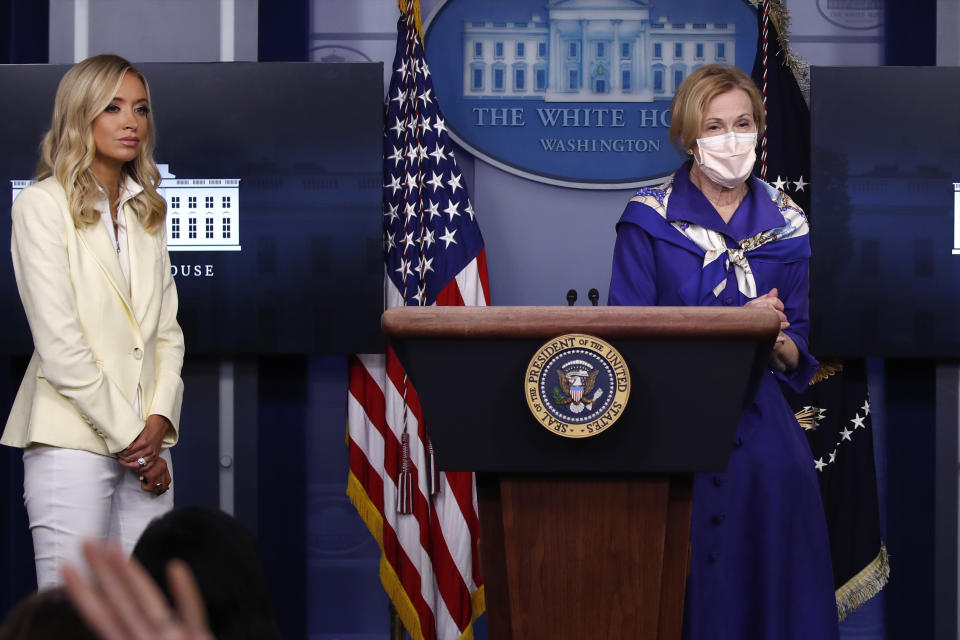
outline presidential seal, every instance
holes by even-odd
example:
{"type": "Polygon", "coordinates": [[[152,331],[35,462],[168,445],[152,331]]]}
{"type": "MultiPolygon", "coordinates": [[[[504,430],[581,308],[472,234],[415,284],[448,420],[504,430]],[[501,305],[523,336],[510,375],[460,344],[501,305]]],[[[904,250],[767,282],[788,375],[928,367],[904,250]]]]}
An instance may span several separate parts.
{"type": "Polygon", "coordinates": [[[606,430],[623,414],[630,392],[630,375],[625,361],[619,352],[606,342],[596,337],[583,334],[567,334],[550,340],[539,349],[527,366],[525,378],[525,397],[532,414],[543,427],[563,437],[580,438],[593,436],[606,430]]]}

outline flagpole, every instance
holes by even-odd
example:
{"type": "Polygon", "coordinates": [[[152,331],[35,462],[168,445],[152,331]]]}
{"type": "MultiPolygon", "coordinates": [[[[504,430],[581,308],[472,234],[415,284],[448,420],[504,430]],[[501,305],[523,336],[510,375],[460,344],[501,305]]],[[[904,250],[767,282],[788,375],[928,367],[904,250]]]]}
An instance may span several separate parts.
{"type": "Polygon", "coordinates": [[[406,633],[399,615],[393,603],[390,601],[389,608],[389,636],[390,640],[405,640],[406,633]]]}

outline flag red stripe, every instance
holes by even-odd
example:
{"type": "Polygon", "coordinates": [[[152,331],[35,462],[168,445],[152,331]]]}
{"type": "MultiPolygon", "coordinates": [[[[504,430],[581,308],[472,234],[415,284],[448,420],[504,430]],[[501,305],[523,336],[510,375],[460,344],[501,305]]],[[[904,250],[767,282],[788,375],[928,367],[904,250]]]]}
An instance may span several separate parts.
{"type": "Polygon", "coordinates": [[[490,306],[490,296],[486,255],[484,247],[476,256],[478,273],[480,282],[484,295],[484,300],[486,305],[490,306]]]}
{"type": "MultiPolygon", "coordinates": [[[[419,490],[414,493],[414,514],[420,526],[421,542],[425,549],[429,549],[440,594],[455,621],[460,622],[460,617],[453,615],[464,598],[470,603],[470,593],[451,554],[446,541],[439,529],[433,531],[432,522],[435,518],[425,496],[419,490]]],[[[407,391],[407,401],[408,409],[418,421],[418,439],[425,444],[426,434],[418,395],[408,380],[407,391]]],[[[400,390],[403,383],[404,371],[392,350],[387,355],[387,370],[390,381],[400,390]]],[[[419,489],[419,470],[412,459],[411,468],[413,485],[419,489]]]]}
{"type": "Polygon", "coordinates": [[[469,472],[444,472],[448,483],[459,505],[460,509],[471,535],[472,567],[474,580],[478,584],[482,584],[482,576],[481,565],[476,542],[480,539],[479,519],[473,503],[474,485],[474,475],[469,472]]]}
{"type": "MultiPolygon", "coordinates": [[[[452,617],[462,629],[461,623],[463,601],[467,603],[469,612],[470,594],[468,586],[464,581],[459,569],[452,556],[434,509],[430,509],[425,496],[418,491],[415,495],[415,508],[421,528],[422,537],[427,537],[425,548],[429,549],[440,594],[443,599],[452,617]],[[425,518],[420,518],[418,506],[422,502],[425,518]]],[[[426,441],[426,433],[423,421],[421,419],[418,435],[422,443],[426,441]]],[[[466,622],[471,621],[468,615],[466,622]]]]}
{"type": "Polygon", "coordinates": [[[464,306],[464,301],[461,295],[458,284],[455,278],[450,280],[438,294],[436,298],[436,302],[437,306],[464,306]]]}
{"type": "Polygon", "coordinates": [[[349,362],[349,391],[361,406],[373,425],[383,438],[388,430],[385,414],[385,402],[382,390],[358,357],[351,356],[349,362]]]}
{"type": "MultiPolygon", "coordinates": [[[[430,554],[439,595],[458,628],[463,629],[472,621],[471,592],[453,558],[439,522],[419,489],[419,469],[411,463],[413,484],[418,490],[414,492],[414,516],[419,523],[420,543],[430,554]]],[[[384,469],[396,483],[399,472],[399,442],[388,424],[383,393],[359,359],[353,358],[350,369],[350,392],[363,407],[370,422],[384,440],[384,469]]],[[[422,596],[420,574],[405,552],[389,522],[383,517],[383,548],[386,559],[394,568],[420,619],[425,640],[435,638],[435,617],[422,596]]],[[[455,479],[450,488],[471,533],[471,560],[475,583],[480,584],[479,560],[476,548],[479,526],[472,502],[471,473],[450,474],[446,477],[455,479]]],[[[359,448],[351,443],[351,468],[371,496],[381,514],[395,505],[383,505],[383,482],[359,448]]],[[[386,357],[387,379],[402,393],[404,371],[391,350],[386,357]]],[[[411,385],[407,386],[407,405],[419,424],[423,423],[418,395],[411,385]]]]}
{"type": "Polygon", "coordinates": [[[383,531],[384,554],[394,569],[404,589],[411,601],[418,615],[425,640],[436,640],[436,626],[434,614],[430,606],[423,597],[421,576],[415,565],[406,554],[392,526],[384,518],[383,531]]]}
{"type": "MultiPolygon", "coordinates": [[[[386,366],[387,376],[390,381],[403,397],[405,372],[394,352],[388,345],[387,347],[386,366]]],[[[412,384],[408,381],[406,399],[408,410],[413,413],[418,421],[422,423],[422,410],[418,395],[412,384]]]]}
{"type": "MultiPolygon", "coordinates": [[[[410,559],[385,515],[383,500],[383,481],[374,465],[370,463],[360,447],[351,442],[349,446],[351,471],[364,487],[370,500],[380,513],[382,525],[381,537],[384,556],[393,568],[405,591],[408,595],[421,623],[425,639],[430,640],[435,638],[435,619],[432,609],[423,597],[421,586],[421,576],[414,562],[410,559]]],[[[393,509],[396,505],[388,505],[387,508],[393,509]]],[[[360,368],[366,370],[361,363],[360,368]]]]}
{"type": "Polygon", "coordinates": [[[472,610],[470,592],[463,580],[459,570],[448,548],[441,524],[436,515],[436,511],[432,510],[430,516],[430,524],[431,536],[435,543],[431,548],[431,556],[434,561],[434,567],[440,594],[443,599],[449,613],[459,628],[463,628],[471,622],[472,610]]]}
{"type": "MultiPolygon", "coordinates": [[[[435,619],[432,609],[423,597],[421,586],[421,576],[415,564],[406,553],[390,523],[384,515],[383,500],[383,482],[378,473],[375,466],[370,464],[363,452],[357,445],[350,443],[350,469],[365,488],[368,496],[381,514],[382,528],[381,537],[384,556],[393,568],[420,619],[425,638],[435,638],[435,619]]],[[[395,508],[392,504],[387,508],[395,508]]]]}
{"type": "MultiPolygon", "coordinates": [[[[413,514],[419,525],[420,544],[424,549],[429,549],[440,594],[452,617],[459,627],[464,628],[462,622],[469,623],[472,615],[470,592],[452,556],[434,513],[430,508],[426,497],[419,489],[419,470],[414,460],[411,460],[412,485],[418,488],[413,495],[413,514]]],[[[400,445],[394,433],[388,426],[384,410],[385,400],[381,390],[359,359],[352,358],[350,372],[350,391],[362,406],[371,422],[385,440],[385,468],[393,467],[390,476],[396,485],[399,469],[396,456],[389,454],[399,452],[400,445]]],[[[370,477],[369,464],[357,446],[351,446],[351,468],[358,479],[370,477]],[[355,469],[354,448],[364,464],[355,469]]],[[[408,410],[412,412],[419,423],[418,434],[422,442],[425,437],[422,417],[419,412],[419,402],[412,385],[408,385],[408,410]]],[[[403,371],[392,352],[387,357],[391,383],[395,384],[398,378],[402,385],[403,371]]],[[[382,514],[384,507],[382,497],[382,480],[376,477],[379,502],[377,506],[382,514]]],[[[456,495],[457,503],[462,505],[462,496],[456,495]]],[[[469,513],[475,519],[471,503],[469,513]]],[[[469,524],[470,518],[464,513],[464,518],[469,524]]],[[[388,552],[388,559],[394,564],[393,559],[388,552]]]]}
{"type": "Polygon", "coordinates": [[[384,471],[395,483],[399,476],[400,444],[390,429],[385,413],[385,402],[382,390],[359,359],[353,358],[349,370],[350,381],[349,386],[349,391],[363,408],[370,422],[382,437],[384,441],[384,471]]]}
{"type": "MultiPolygon", "coordinates": [[[[379,386],[373,380],[358,359],[358,371],[351,370],[351,383],[350,390],[360,403],[371,422],[384,439],[384,470],[393,481],[394,485],[398,484],[401,444],[389,425],[385,412],[385,397],[379,386]],[[355,377],[359,380],[358,385],[362,398],[355,393],[353,381],[355,377]]],[[[418,489],[414,494],[414,514],[420,525],[420,543],[425,548],[429,548],[429,534],[425,525],[428,521],[429,508],[422,493],[418,489]]],[[[419,471],[414,460],[410,460],[412,487],[419,487],[419,471]]],[[[393,359],[395,369],[400,367],[391,351],[387,355],[388,364],[393,359]]],[[[418,413],[410,404],[411,385],[408,392],[408,410],[418,413]]],[[[416,415],[417,422],[422,423],[420,416],[416,415]]],[[[402,385],[402,372],[399,377],[402,385]]]]}
{"type": "Polygon", "coordinates": [[[383,482],[381,477],[369,463],[361,448],[351,441],[348,449],[350,470],[365,489],[374,507],[383,515],[383,482]]]}

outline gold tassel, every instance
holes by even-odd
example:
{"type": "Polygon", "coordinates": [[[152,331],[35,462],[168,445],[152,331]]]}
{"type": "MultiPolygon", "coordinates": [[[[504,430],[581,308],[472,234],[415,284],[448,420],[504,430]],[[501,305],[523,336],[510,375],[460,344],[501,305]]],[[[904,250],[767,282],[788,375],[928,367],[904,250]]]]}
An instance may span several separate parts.
{"type": "Polygon", "coordinates": [[[411,514],[413,511],[413,485],[410,455],[409,436],[405,431],[401,438],[401,464],[397,486],[397,512],[401,514],[411,514]]]}
{"type": "Polygon", "coordinates": [[[423,37],[422,28],[421,9],[419,0],[398,0],[398,6],[401,12],[406,14],[407,7],[408,3],[412,4],[412,8],[414,13],[414,20],[417,32],[422,42],[423,37]]]}
{"type": "Polygon", "coordinates": [[[838,620],[842,622],[847,616],[880,592],[889,581],[890,573],[889,559],[885,545],[881,544],[880,552],[874,560],[835,592],[838,614],[838,620]]]}

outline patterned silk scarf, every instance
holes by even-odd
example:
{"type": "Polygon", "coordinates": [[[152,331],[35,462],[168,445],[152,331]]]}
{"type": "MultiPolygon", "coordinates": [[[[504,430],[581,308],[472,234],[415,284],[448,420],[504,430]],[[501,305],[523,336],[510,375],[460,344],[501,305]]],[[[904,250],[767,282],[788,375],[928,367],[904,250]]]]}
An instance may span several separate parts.
{"type": "MultiPolygon", "coordinates": [[[[810,257],[807,243],[778,243],[782,240],[798,239],[809,233],[807,221],[800,209],[788,196],[762,181],[756,179],[752,184],[764,188],[783,217],[785,225],[763,231],[729,246],[727,238],[721,233],[681,219],[667,220],[667,208],[673,185],[673,175],[667,181],[659,185],[640,189],[630,201],[645,205],[657,213],[661,220],[680,233],[696,247],[703,256],[702,277],[698,279],[696,301],[688,300],[692,304],[703,304],[704,293],[702,283],[706,282],[713,297],[719,296],[726,286],[727,275],[732,268],[736,277],[739,291],[748,298],[756,298],[757,288],[747,254],[765,258],[778,258],[786,261],[810,257]]],[[[641,215],[630,215],[629,210],[622,219],[638,224],[654,236],[670,241],[677,238],[666,237],[661,225],[653,225],[641,215]]]]}

